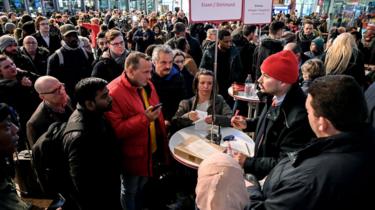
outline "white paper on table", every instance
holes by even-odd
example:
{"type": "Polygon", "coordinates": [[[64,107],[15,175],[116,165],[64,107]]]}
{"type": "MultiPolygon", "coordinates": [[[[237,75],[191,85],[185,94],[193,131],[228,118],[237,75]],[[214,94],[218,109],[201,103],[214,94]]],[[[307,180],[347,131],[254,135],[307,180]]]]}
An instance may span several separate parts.
{"type": "Polygon", "coordinates": [[[199,139],[195,141],[186,146],[185,148],[191,152],[192,152],[197,155],[203,159],[207,158],[208,157],[213,154],[220,152],[220,151],[214,148],[209,144],[203,140],[199,139]]]}
{"type": "MultiPolygon", "coordinates": [[[[251,157],[251,149],[250,151],[251,145],[245,141],[237,139],[233,140],[235,141],[230,141],[231,148],[234,150],[242,153],[249,157],[251,157]]],[[[222,146],[227,147],[228,147],[228,141],[226,141],[222,143],[222,146]]]]}

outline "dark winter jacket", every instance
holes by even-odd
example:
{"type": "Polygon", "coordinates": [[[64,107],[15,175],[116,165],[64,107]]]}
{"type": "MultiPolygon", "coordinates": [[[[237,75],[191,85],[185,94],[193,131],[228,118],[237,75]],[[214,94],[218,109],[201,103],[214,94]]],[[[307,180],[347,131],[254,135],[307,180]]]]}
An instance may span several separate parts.
{"type": "Polygon", "coordinates": [[[251,196],[251,209],[267,209],[290,210],[298,209],[311,210],[327,210],[338,209],[342,210],[363,209],[371,209],[373,205],[373,192],[375,185],[375,174],[373,169],[374,157],[374,149],[375,131],[368,125],[361,125],[361,128],[351,132],[343,132],[337,135],[314,140],[311,145],[297,152],[288,153],[288,156],[282,160],[272,171],[265,181],[262,192],[254,189],[250,192],[251,196]]]}
{"type": "Polygon", "coordinates": [[[34,60],[25,49],[24,47],[21,47],[21,53],[25,55],[29,58],[32,63],[32,66],[34,70],[35,68],[35,73],[42,76],[42,75],[46,75],[47,71],[47,61],[50,54],[50,53],[46,48],[42,47],[38,47],[35,56],[34,60]]]}
{"type": "Polygon", "coordinates": [[[267,100],[266,104],[259,117],[247,120],[247,127],[246,131],[255,132],[255,152],[254,157],[246,159],[244,166],[245,172],[251,173],[260,179],[268,175],[268,174],[277,163],[290,152],[303,148],[311,139],[314,136],[309,124],[305,107],[305,101],[306,97],[298,84],[294,84],[287,93],[281,105],[277,107],[271,107],[271,100],[267,100]]]}
{"type": "MultiPolygon", "coordinates": [[[[124,63],[121,65],[117,63],[116,62],[109,54],[108,51],[107,51],[102,54],[102,55],[99,60],[94,66],[91,76],[101,78],[109,82],[121,75],[121,74],[124,70],[124,63]]],[[[128,52],[123,52],[126,53],[128,52]]]]}
{"type": "Polygon", "coordinates": [[[95,113],[89,113],[85,111],[78,104],[77,108],[70,117],[68,123],[81,123],[83,126],[83,131],[76,131],[66,134],[63,140],[63,145],[65,157],[68,162],[70,176],[73,184],[69,192],[81,210],[90,209],[121,209],[120,202],[120,172],[119,151],[114,132],[110,124],[105,119],[103,115],[95,113]]]}

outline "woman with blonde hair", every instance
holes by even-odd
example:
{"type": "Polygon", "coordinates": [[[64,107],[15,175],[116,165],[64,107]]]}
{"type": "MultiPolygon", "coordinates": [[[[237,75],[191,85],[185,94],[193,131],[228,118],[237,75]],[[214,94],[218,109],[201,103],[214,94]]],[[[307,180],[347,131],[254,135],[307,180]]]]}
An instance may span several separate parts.
{"type": "Polygon", "coordinates": [[[349,33],[342,33],[335,39],[331,47],[327,51],[325,57],[323,59],[325,66],[327,75],[334,75],[343,74],[353,76],[359,84],[363,87],[365,84],[365,74],[363,56],[358,49],[357,45],[356,45],[354,37],[349,33]]]}

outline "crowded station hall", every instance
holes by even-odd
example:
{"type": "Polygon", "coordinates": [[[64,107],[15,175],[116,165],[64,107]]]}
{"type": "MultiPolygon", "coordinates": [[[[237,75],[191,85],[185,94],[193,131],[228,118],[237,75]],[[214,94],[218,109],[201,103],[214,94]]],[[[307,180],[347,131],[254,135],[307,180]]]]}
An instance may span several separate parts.
{"type": "Polygon", "coordinates": [[[0,210],[54,209],[60,210],[324,210],[375,209],[372,196],[375,188],[375,172],[372,168],[375,158],[375,2],[370,0],[267,0],[261,1],[221,0],[79,0],[30,1],[2,0],[0,14],[0,210]]]}

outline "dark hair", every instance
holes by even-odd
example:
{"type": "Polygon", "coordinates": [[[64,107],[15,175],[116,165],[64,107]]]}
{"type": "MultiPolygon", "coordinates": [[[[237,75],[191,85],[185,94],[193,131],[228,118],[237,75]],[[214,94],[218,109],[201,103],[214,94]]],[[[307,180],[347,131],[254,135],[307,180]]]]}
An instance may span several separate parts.
{"type": "Polygon", "coordinates": [[[176,39],[175,43],[176,49],[178,49],[182,51],[185,51],[186,47],[188,44],[188,43],[185,37],[180,37],[176,39]]]}
{"type": "Polygon", "coordinates": [[[356,31],[351,31],[353,32],[349,32],[355,37],[356,42],[357,41],[362,39],[362,34],[360,32],[356,31]]]}
{"type": "Polygon", "coordinates": [[[247,36],[252,33],[255,33],[256,27],[256,25],[244,25],[243,29],[242,30],[244,36],[247,36]]]}
{"type": "Polygon", "coordinates": [[[193,92],[197,94],[197,92],[199,81],[199,77],[202,75],[212,76],[214,79],[214,73],[211,71],[206,69],[200,68],[200,71],[196,73],[195,77],[194,78],[192,88],[193,88],[193,92]]]}
{"type": "Polygon", "coordinates": [[[106,33],[104,32],[100,32],[99,34],[98,32],[97,39],[103,38],[107,38],[105,37],[106,33]]]}
{"type": "Polygon", "coordinates": [[[105,80],[100,78],[93,77],[89,77],[81,80],[76,84],[75,89],[75,94],[77,101],[81,106],[85,106],[85,101],[95,101],[95,98],[97,94],[97,91],[103,90],[107,85],[109,83],[105,80]]]}
{"type": "Polygon", "coordinates": [[[312,97],[311,105],[315,112],[315,116],[318,117],[322,116],[329,120],[338,131],[350,131],[365,123],[368,115],[367,106],[362,89],[353,77],[345,75],[327,75],[329,76],[320,77],[314,80],[308,90],[309,95],[312,97]]]}
{"type": "Polygon", "coordinates": [[[283,29],[285,25],[284,24],[283,22],[279,21],[274,21],[270,24],[269,28],[269,32],[272,34],[276,34],[278,31],[283,29]]]}
{"type": "Polygon", "coordinates": [[[231,36],[230,32],[226,30],[219,30],[218,35],[219,40],[223,40],[225,38],[223,37],[231,36]]]}

